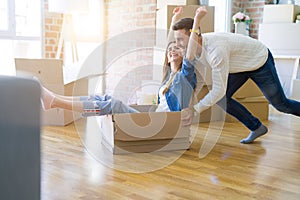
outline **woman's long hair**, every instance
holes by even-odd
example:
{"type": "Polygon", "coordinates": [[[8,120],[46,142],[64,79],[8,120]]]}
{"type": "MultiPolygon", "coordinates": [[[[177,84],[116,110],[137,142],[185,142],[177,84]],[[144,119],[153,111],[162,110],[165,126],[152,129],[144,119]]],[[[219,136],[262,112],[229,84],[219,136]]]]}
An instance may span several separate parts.
{"type": "MultiPolygon", "coordinates": [[[[168,60],[168,49],[171,44],[175,43],[175,41],[172,41],[168,43],[165,54],[165,58],[163,68],[163,75],[162,84],[164,84],[168,77],[169,79],[167,83],[166,81],[166,87],[163,92],[164,95],[167,91],[168,91],[171,84],[172,83],[175,76],[175,73],[173,77],[169,78],[169,73],[170,75],[171,73],[171,69],[170,62],[168,60]]],[[[181,61],[180,67],[179,67],[177,72],[176,73],[180,70],[182,66],[182,62],[181,61]]]]}

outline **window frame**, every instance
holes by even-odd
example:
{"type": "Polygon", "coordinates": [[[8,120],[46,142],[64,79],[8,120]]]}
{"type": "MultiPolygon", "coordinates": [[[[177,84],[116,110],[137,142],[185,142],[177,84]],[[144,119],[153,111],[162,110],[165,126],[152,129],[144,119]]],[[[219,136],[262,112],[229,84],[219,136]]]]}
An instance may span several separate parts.
{"type": "MultiPolygon", "coordinates": [[[[7,30],[0,30],[0,39],[20,40],[40,40],[42,43],[42,37],[43,31],[42,27],[41,28],[40,35],[38,36],[17,36],[16,31],[16,20],[15,15],[16,17],[15,10],[15,0],[5,0],[7,1],[8,13],[7,12],[8,20],[8,25],[7,30]]],[[[39,0],[40,2],[41,21],[42,22],[43,20],[43,0],[39,0]]],[[[42,26],[43,22],[41,25],[42,26]]]]}
{"type": "MultiPolygon", "coordinates": [[[[225,22],[221,29],[222,31],[220,32],[231,32],[231,22],[232,6],[232,0],[219,0],[219,1],[223,1],[223,2],[225,1],[225,6],[226,4],[225,8],[223,7],[220,8],[225,9],[225,17],[224,15],[225,19],[224,22],[225,22]]],[[[209,3],[210,6],[216,6],[211,4],[210,5],[210,0],[209,3]]],[[[219,20],[216,17],[215,15],[215,20],[219,20]]],[[[216,26],[215,29],[216,31],[216,26]]]]}
{"type": "Polygon", "coordinates": [[[15,5],[15,1],[6,0],[7,4],[7,14],[6,12],[8,19],[7,17],[7,21],[8,25],[6,30],[0,30],[0,37],[3,38],[8,38],[12,37],[13,33],[14,33],[13,28],[14,26],[15,28],[15,22],[13,14],[15,12],[13,12],[15,5]]]}

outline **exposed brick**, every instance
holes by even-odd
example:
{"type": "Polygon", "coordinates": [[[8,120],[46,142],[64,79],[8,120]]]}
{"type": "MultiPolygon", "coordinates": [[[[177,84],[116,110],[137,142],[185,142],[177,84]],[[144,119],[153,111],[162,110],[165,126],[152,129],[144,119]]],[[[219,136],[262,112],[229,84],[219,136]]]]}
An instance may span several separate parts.
{"type": "Polygon", "coordinates": [[[45,35],[46,38],[58,38],[59,33],[57,32],[46,32],[45,35]]]}
{"type": "Polygon", "coordinates": [[[258,12],[258,8],[246,8],[245,11],[245,13],[249,14],[258,12]]]}
{"type": "Polygon", "coordinates": [[[59,32],[61,29],[61,27],[56,25],[52,25],[54,26],[50,26],[50,30],[53,31],[59,32]]]}
{"type": "Polygon", "coordinates": [[[51,46],[46,46],[45,49],[46,51],[51,52],[53,51],[53,47],[51,46]]]}
{"type": "Polygon", "coordinates": [[[53,19],[51,18],[45,18],[45,24],[53,24],[53,19]]]}

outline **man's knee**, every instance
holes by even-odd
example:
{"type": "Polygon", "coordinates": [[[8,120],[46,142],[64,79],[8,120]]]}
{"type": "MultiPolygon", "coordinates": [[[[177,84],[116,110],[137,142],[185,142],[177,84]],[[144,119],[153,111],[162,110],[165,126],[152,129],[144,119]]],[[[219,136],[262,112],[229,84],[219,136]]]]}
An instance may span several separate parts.
{"type": "Polygon", "coordinates": [[[273,104],[273,105],[276,109],[277,110],[284,113],[292,113],[293,111],[289,108],[289,104],[286,102],[279,104],[273,104]]]}

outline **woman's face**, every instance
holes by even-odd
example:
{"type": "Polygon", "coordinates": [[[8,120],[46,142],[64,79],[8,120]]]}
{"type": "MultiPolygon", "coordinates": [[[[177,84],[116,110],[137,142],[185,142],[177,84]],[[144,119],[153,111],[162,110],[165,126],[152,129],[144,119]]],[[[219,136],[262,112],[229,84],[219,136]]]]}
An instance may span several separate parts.
{"type": "Polygon", "coordinates": [[[176,62],[180,61],[181,63],[184,54],[183,49],[181,49],[177,47],[175,42],[173,43],[172,43],[168,46],[167,50],[167,54],[168,62],[171,63],[169,62],[173,62],[177,61],[176,62]]]}

